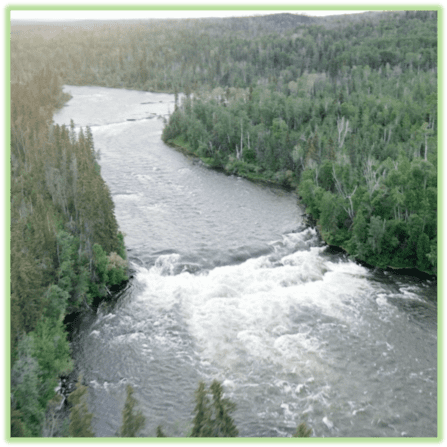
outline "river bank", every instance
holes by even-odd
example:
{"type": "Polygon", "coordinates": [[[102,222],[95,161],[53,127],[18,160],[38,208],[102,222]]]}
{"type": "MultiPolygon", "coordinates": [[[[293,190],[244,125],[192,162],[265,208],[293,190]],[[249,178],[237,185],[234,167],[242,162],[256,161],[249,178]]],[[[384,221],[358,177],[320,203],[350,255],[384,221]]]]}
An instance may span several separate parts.
{"type": "Polygon", "coordinates": [[[194,151],[188,143],[180,136],[173,139],[166,140],[165,144],[177,149],[183,153],[198,158],[205,166],[225,173],[228,175],[236,175],[256,183],[264,184],[270,186],[278,186],[284,188],[289,191],[296,189],[298,185],[291,172],[287,171],[283,173],[267,173],[254,165],[234,158],[229,163],[223,164],[213,158],[203,156],[194,151]]]}
{"type": "MultiPolygon", "coordinates": [[[[277,180],[273,180],[262,173],[256,172],[256,167],[244,162],[240,161],[224,165],[212,158],[202,156],[192,149],[188,143],[180,136],[179,137],[165,141],[165,144],[178,150],[186,156],[191,156],[199,160],[205,167],[219,171],[229,175],[236,175],[257,183],[283,188],[288,191],[296,190],[299,195],[298,182],[290,176],[283,176],[281,181],[277,180]]],[[[316,229],[320,237],[327,245],[332,250],[338,251],[344,254],[366,268],[377,269],[384,271],[396,271],[404,275],[415,276],[423,280],[436,280],[437,276],[425,271],[414,268],[388,266],[385,268],[376,266],[365,261],[356,256],[353,256],[345,247],[329,244],[319,223],[310,214],[306,214],[305,218],[309,226],[316,229]]],[[[300,202],[299,203],[304,207],[306,206],[300,202]]]]}

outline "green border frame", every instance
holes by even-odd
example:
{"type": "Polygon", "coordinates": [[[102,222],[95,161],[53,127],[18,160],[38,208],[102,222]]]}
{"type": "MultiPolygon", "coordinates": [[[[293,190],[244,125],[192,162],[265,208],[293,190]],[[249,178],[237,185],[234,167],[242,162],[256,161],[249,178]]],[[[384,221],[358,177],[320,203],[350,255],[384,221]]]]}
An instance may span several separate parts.
{"type": "Polygon", "coordinates": [[[169,446],[174,445],[207,446],[294,446],[299,445],[320,446],[442,446],[446,441],[446,302],[446,181],[446,150],[438,151],[438,300],[438,438],[305,438],[226,438],[204,439],[194,438],[96,438],[10,438],[10,305],[9,301],[10,289],[9,275],[10,269],[10,176],[9,172],[10,116],[9,106],[10,102],[10,10],[143,10],[295,10],[434,10],[438,11],[438,99],[439,132],[438,139],[438,148],[446,148],[446,87],[446,6],[441,1],[415,1],[411,2],[393,1],[316,1],[312,2],[286,1],[133,1],[126,2],[86,1],[38,1],[10,1],[2,4],[1,17],[2,54],[1,63],[2,125],[1,174],[1,351],[2,360],[1,407],[3,416],[1,420],[1,436],[3,444],[9,446],[87,446],[154,445],[169,446]]]}

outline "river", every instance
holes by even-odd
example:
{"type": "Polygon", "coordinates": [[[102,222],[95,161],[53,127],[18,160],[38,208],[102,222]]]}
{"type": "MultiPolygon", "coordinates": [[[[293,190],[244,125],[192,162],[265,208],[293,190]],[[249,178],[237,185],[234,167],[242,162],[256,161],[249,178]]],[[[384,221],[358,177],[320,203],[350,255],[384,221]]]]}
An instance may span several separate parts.
{"type": "Polygon", "coordinates": [[[131,384],[147,421],[144,436],[155,436],[155,427],[160,424],[168,436],[187,436],[192,419],[195,391],[201,379],[208,384],[215,378],[223,382],[225,395],[238,405],[233,417],[242,437],[290,437],[300,422],[306,422],[316,437],[437,437],[437,283],[433,281],[365,268],[324,246],[315,230],[306,227],[295,194],[210,170],[161,142],[163,121],[174,108],[174,95],[95,87],[64,86],[73,97],[54,117],[54,123],[91,127],[96,149],[100,151],[101,172],[111,191],[120,228],[124,232],[133,279],[114,307],[104,307],[84,318],[72,341],[73,357],[89,389],[89,409],[94,414],[93,428],[97,436],[114,436],[120,426],[127,384],[131,384]]]}

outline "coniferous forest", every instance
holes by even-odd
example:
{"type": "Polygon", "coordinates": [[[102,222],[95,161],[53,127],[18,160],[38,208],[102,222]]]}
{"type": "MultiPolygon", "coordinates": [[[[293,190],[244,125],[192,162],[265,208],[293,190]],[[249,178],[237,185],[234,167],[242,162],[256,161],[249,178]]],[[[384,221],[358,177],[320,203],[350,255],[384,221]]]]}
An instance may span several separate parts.
{"type": "MultiPolygon", "coordinates": [[[[55,390],[61,378],[73,370],[66,325],[68,318],[96,307],[100,301],[107,300],[129,279],[123,235],[119,230],[110,191],[103,180],[91,130],[52,124],[52,114],[70,98],[62,90],[63,85],[96,85],[176,94],[176,104],[161,136],[165,142],[194,154],[212,167],[256,181],[274,183],[295,190],[326,243],[340,247],[355,258],[380,268],[413,268],[432,275],[437,275],[437,190],[438,136],[437,11],[426,11],[390,11],[316,18],[286,13],[247,18],[120,21],[46,24],[18,22],[11,24],[10,55],[10,272],[11,436],[92,436],[89,420],[77,421],[76,417],[89,417],[82,408],[85,391],[80,380],[71,400],[70,426],[55,422],[60,397],[55,390]]],[[[209,391],[219,398],[207,398],[204,383],[199,387],[193,436],[221,436],[211,411],[225,415],[225,436],[236,436],[238,432],[227,412],[233,409],[231,402],[221,401],[222,388],[214,382],[209,391]],[[199,415],[206,402],[222,406],[199,415]]],[[[134,437],[144,422],[137,412],[120,434],[134,437]]],[[[123,414],[132,414],[135,400],[130,389],[123,414]]]]}

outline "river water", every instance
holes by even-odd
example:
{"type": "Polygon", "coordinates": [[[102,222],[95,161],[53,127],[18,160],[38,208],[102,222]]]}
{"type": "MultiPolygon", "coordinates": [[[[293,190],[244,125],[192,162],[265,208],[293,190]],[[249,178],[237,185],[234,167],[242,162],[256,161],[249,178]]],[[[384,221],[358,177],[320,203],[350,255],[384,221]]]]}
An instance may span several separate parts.
{"type": "Polygon", "coordinates": [[[91,127],[100,158],[101,172],[112,193],[118,222],[123,232],[134,277],[114,307],[100,308],[96,314],[84,319],[72,342],[74,359],[89,388],[89,408],[94,414],[93,425],[96,436],[114,436],[120,425],[127,384],[131,384],[147,421],[144,436],[155,436],[155,429],[160,423],[168,436],[188,436],[193,413],[194,393],[201,379],[209,384],[216,378],[223,382],[225,394],[238,406],[234,418],[241,437],[290,437],[300,422],[306,422],[316,437],[437,437],[437,282],[367,269],[324,247],[315,230],[305,227],[296,195],[210,170],[161,142],[163,121],[174,108],[174,95],[105,88],[65,86],[73,97],[54,117],[55,123],[91,127]]]}

